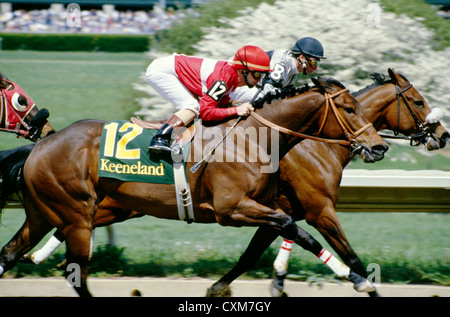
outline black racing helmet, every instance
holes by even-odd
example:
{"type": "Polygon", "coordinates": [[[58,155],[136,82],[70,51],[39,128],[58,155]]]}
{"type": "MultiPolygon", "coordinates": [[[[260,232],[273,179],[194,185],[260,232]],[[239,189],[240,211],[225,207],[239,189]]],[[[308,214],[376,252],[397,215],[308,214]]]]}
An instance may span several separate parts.
{"type": "Polygon", "coordinates": [[[309,56],[314,58],[321,59],[325,59],[327,58],[323,56],[324,54],[324,50],[322,45],[317,39],[310,37],[304,37],[297,41],[293,47],[291,51],[292,51],[294,55],[299,55],[301,54],[309,56]]]}

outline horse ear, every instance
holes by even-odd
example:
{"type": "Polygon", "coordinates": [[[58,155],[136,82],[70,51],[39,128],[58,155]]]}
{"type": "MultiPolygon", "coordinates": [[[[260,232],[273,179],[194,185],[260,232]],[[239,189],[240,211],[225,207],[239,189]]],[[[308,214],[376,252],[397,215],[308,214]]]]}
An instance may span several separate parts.
{"type": "Polygon", "coordinates": [[[318,89],[322,92],[326,92],[326,88],[322,85],[322,82],[318,79],[315,78],[311,78],[311,80],[318,89]]]}
{"type": "Polygon", "coordinates": [[[390,68],[388,68],[388,73],[393,83],[397,83],[398,85],[399,77],[401,76],[398,76],[394,69],[390,68]]]}

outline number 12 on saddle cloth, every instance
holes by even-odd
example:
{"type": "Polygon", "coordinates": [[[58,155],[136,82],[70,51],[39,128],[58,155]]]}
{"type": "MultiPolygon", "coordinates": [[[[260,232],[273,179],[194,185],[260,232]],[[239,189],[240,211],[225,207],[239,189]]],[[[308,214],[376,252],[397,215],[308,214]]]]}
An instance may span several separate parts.
{"type": "MultiPolygon", "coordinates": [[[[173,161],[171,155],[153,153],[149,154],[148,150],[149,142],[156,133],[157,129],[145,129],[140,126],[125,120],[111,122],[104,125],[101,140],[98,165],[99,177],[105,177],[114,178],[122,181],[143,182],[166,184],[174,184],[174,178],[173,161]]],[[[183,148],[183,153],[189,153],[190,141],[183,148]]]]}

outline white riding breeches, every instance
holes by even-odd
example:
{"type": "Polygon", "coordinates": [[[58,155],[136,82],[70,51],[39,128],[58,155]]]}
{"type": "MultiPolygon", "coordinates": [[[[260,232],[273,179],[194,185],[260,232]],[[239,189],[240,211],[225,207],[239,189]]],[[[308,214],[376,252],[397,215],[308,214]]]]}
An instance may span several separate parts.
{"type": "Polygon", "coordinates": [[[192,94],[180,81],[175,71],[175,55],[156,59],[148,67],[146,73],[146,79],[150,86],[156,90],[161,96],[169,101],[179,110],[189,109],[196,113],[198,117],[200,107],[197,99],[192,94]]]}

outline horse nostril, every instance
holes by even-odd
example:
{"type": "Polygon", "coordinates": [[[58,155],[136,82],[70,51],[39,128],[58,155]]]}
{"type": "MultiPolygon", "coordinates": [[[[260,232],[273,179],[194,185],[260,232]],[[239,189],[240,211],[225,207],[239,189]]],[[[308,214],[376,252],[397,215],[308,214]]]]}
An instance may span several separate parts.
{"type": "Polygon", "coordinates": [[[384,145],[377,145],[372,148],[372,151],[377,154],[383,154],[388,151],[389,147],[390,146],[384,145]]]}
{"type": "Polygon", "coordinates": [[[450,141],[450,134],[447,132],[445,132],[442,136],[439,141],[440,145],[440,148],[444,148],[446,145],[446,143],[449,139],[450,141]]]}
{"type": "Polygon", "coordinates": [[[446,132],[441,136],[443,137],[441,137],[444,142],[445,142],[450,139],[450,133],[446,132]]]}

